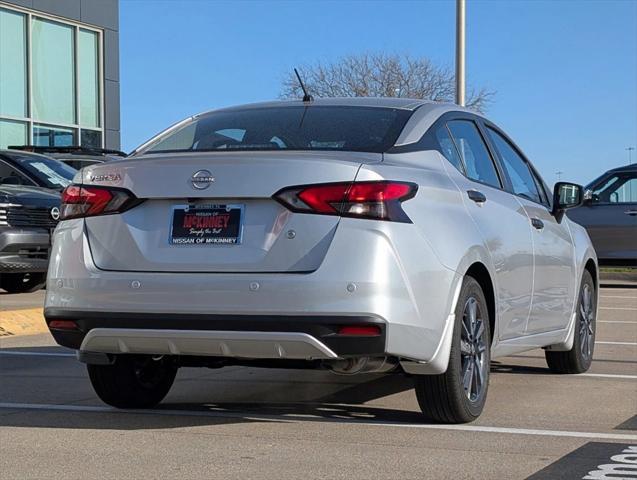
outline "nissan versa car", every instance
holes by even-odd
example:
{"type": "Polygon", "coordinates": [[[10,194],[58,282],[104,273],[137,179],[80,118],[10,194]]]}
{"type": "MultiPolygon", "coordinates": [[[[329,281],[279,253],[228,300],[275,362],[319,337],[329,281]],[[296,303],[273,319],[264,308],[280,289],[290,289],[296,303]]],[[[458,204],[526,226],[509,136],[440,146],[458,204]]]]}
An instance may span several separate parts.
{"type": "Polygon", "coordinates": [[[56,228],[44,314],[52,334],[60,344],[78,350],[98,397],[113,407],[148,408],[164,399],[180,366],[223,367],[229,365],[329,369],[337,373],[391,372],[412,374],[419,403],[425,416],[439,422],[468,422],[481,415],[487,395],[491,358],[543,347],[551,371],[574,374],[589,369],[594,348],[598,277],[596,256],[586,231],[565,217],[564,210],[581,204],[582,187],[560,182],[551,193],[534,168],[507,135],[485,118],[454,105],[407,99],[357,98],[265,103],[218,110],[194,116],[174,126],[142,145],[126,160],[84,168],[63,193],[60,225],[56,228]]]}

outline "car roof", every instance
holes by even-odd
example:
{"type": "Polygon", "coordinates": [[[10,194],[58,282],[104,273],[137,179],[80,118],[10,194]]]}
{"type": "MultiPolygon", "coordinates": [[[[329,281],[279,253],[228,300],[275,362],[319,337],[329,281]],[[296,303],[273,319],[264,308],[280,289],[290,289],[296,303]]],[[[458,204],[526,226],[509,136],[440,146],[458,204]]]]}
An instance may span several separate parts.
{"type": "Polygon", "coordinates": [[[428,104],[435,104],[436,102],[420,99],[388,97],[332,97],[328,98],[317,98],[308,103],[301,100],[281,100],[261,102],[227,107],[208,111],[203,114],[215,111],[233,111],[251,109],[282,107],[288,107],[337,106],[379,107],[384,108],[395,108],[409,110],[414,110],[423,105],[428,104]]]}
{"type": "Polygon", "coordinates": [[[621,166],[607,171],[607,173],[629,172],[637,172],[637,164],[629,164],[627,165],[621,166]]]}
{"type": "Polygon", "coordinates": [[[26,158],[31,157],[36,159],[41,158],[45,158],[51,160],[52,157],[45,155],[17,150],[11,149],[0,149],[0,156],[7,158],[11,160],[22,158],[26,158]]]}

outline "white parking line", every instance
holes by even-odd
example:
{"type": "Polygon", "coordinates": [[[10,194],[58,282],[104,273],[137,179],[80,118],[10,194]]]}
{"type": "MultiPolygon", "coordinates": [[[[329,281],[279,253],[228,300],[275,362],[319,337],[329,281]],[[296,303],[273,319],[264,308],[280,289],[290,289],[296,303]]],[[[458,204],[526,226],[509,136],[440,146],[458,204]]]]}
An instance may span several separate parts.
{"type": "Polygon", "coordinates": [[[264,415],[247,413],[243,414],[236,412],[220,412],[152,409],[142,410],[119,410],[108,407],[55,404],[39,404],[9,403],[0,403],[0,408],[18,410],[41,410],[98,413],[123,414],[211,417],[215,418],[241,418],[249,420],[272,421],[290,420],[305,421],[313,421],[371,426],[402,428],[418,428],[428,430],[442,430],[510,434],[523,435],[546,436],[620,440],[628,442],[637,442],[637,435],[626,434],[587,432],[533,429],[469,425],[456,425],[422,424],[355,420],[328,418],[314,416],[289,414],[285,415],[264,415]]]}
{"type": "Polygon", "coordinates": [[[615,295],[614,296],[608,295],[602,295],[604,294],[600,295],[600,298],[604,299],[607,298],[626,299],[635,299],[637,298],[637,294],[633,296],[629,295],[625,296],[615,295]]]}
{"type": "Polygon", "coordinates": [[[600,310],[611,310],[630,311],[637,311],[637,308],[625,307],[599,307],[600,310]]]}
{"type": "Polygon", "coordinates": [[[579,374],[576,376],[593,377],[608,378],[629,379],[637,379],[637,375],[633,375],[613,374],[603,374],[589,373],[585,373],[583,374],[579,374]]]}
{"type": "Polygon", "coordinates": [[[615,345],[632,346],[637,346],[637,342],[624,342],[604,341],[595,341],[595,344],[615,345]]]}
{"type": "Polygon", "coordinates": [[[65,353],[43,352],[39,352],[17,351],[4,351],[0,350],[0,355],[17,356],[34,356],[57,357],[76,357],[75,353],[65,353]]]}
{"type": "Polygon", "coordinates": [[[626,324],[637,324],[637,322],[629,321],[605,321],[599,320],[598,323],[607,323],[626,324]]]}

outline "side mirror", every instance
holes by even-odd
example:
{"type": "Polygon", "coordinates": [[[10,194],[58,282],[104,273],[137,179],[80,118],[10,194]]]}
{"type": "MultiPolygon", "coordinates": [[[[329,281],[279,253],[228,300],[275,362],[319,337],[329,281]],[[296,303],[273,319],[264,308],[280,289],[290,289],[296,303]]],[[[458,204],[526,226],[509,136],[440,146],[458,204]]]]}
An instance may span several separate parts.
{"type": "Polygon", "coordinates": [[[577,207],[583,204],[585,196],[583,187],[576,184],[565,182],[559,182],[554,185],[553,200],[553,204],[552,213],[556,218],[558,222],[562,219],[564,212],[568,209],[577,207]]]}

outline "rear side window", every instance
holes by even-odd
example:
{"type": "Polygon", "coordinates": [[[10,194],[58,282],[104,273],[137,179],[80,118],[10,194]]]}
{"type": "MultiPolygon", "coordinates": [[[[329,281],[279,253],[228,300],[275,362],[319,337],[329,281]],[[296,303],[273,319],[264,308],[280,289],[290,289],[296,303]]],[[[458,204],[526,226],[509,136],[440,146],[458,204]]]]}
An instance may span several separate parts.
{"type": "Polygon", "coordinates": [[[464,170],[461,159],[446,126],[442,126],[436,130],[436,136],[441,152],[447,159],[451,163],[460,171],[464,173],[464,170]]]}
{"type": "Polygon", "coordinates": [[[487,132],[496,149],[501,161],[503,167],[512,183],[513,192],[516,194],[538,203],[542,203],[542,199],[539,192],[531,171],[527,163],[503,136],[491,128],[487,127],[487,132]]]}
{"type": "Polygon", "coordinates": [[[219,111],[197,117],[158,137],[139,153],[194,151],[252,151],[275,150],[332,150],[370,152],[384,152],[393,146],[412,112],[408,110],[389,108],[308,105],[303,106],[269,107],[219,111]]]}
{"type": "Polygon", "coordinates": [[[469,120],[453,120],[446,123],[449,129],[466,168],[466,174],[469,178],[500,189],[501,185],[494,163],[480,134],[475,123],[469,120]]]}

